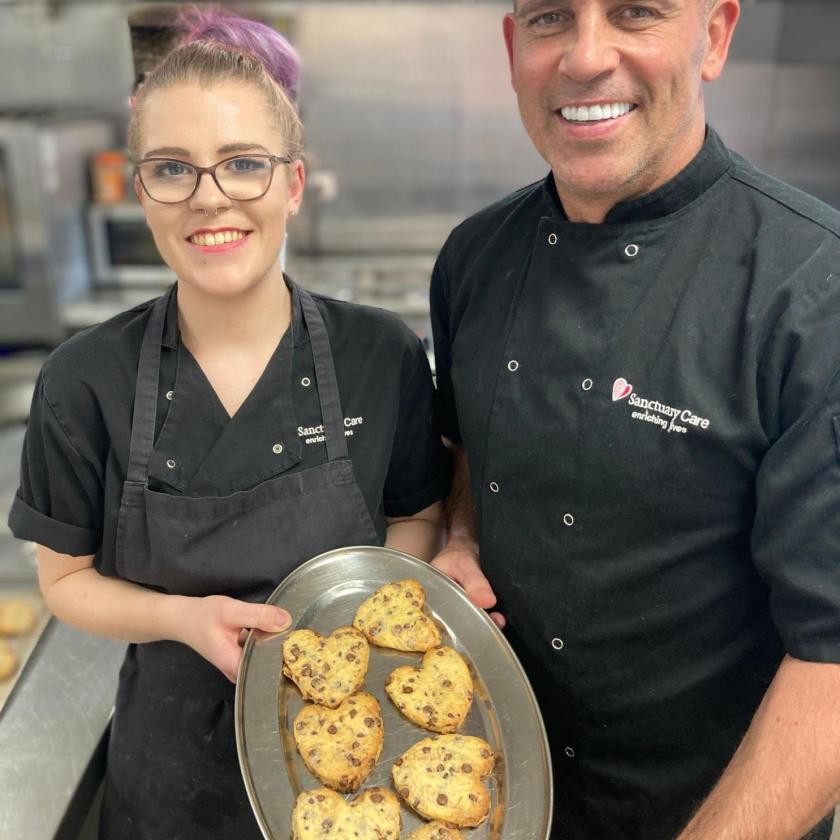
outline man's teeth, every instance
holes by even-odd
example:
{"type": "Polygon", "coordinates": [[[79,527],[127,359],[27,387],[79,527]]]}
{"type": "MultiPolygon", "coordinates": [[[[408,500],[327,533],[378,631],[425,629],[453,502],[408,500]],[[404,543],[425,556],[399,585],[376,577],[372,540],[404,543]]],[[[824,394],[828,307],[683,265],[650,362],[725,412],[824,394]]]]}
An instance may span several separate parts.
{"type": "Polygon", "coordinates": [[[561,108],[561,113],[564,118],[569,121],[578,122],[599,121],[609,119],[614,119],[628,113],[633,107],[631,103],[612,103],[589,106],[572,106],[561,108]]]}
{"type": "Polygon", "coordinates": [[[194,244],[202,246],[210,246],[219,245],[243,239],[246,234],[240,231],[229,230],[221,232],[197,234],[189,237],[189,241],[194,244]]]}

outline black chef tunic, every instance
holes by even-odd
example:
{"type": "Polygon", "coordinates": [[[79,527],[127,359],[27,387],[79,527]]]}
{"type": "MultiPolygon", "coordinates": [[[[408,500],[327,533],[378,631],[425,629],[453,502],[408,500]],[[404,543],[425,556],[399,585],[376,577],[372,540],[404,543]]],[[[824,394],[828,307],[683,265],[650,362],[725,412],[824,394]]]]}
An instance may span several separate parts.
{"type": "Polygon", "coordinates": [[[649,195],[617,205],[601,225],[569,222],[550,176],[470,218],[452,232],[436,264],[431,292],[438,380],[446,435],[464,443],[469,461],[483,568],[499,597],[512,640],[538,692],[554,749],[556,836],[573,840],[671,840],[703,800],[738,745],[785,652],[804,660],[840,662],[840,213],[760,172],[731,152],[710,129],[700,154],[677,178],[649,195]]]}
{"type": "MultiPolygon", "coordinates": [[[[104,574],[115,575],[114,556],[117,516],[127,469],[130,429],[140,346],[152,307],[143,304],[68,340],[51,355],[39,376],[24,445],[20,486],[8,519],[14,534],[70,555],[95,554],[94,566],[104,574]]],[[[155,447],[149,467],[149,488],[160,492],[190,496],[224,496],[250,488],[278,474],[304,470],[327,461],[312,355],[297,293],[292,286],[292,328],[283,336],[255,388],[231,419],[195,360],[180,340],[175,295],[171,299],[163,336],[155,447]]],[[[344,415],[344,428],[355,476],[380,537],[384,539],[385,518],[412,515],[446,495],[450,468],[433,419],[433,388],[428,361],[418,338],[395,316],[384,311],[314,296],[328,331],[344,415]]]]}

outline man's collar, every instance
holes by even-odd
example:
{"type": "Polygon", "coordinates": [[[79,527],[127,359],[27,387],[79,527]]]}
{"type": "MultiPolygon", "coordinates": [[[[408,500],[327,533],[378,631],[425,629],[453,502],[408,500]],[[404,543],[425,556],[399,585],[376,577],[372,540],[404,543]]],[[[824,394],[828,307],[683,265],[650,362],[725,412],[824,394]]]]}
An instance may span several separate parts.
{"type": "MultiPolygon", "coordinates": [[[[604,224],[624,224],[649,221],[669,215],[685,207],[709,189],[732,166],[728,151],[718,136],[711,128],[707,128],[706,138],[701,149],[692,161],[672,179],[657,189],[640,197],[619,203],[611,209],[604,220],[604,224]]],[[[553,213],[564,221],[568,221],[557,191],[553,176],[550,172],[544,181],[544,191],[553,213]]]]}
{"type": "MultiPolygon", "coordinates": [[[[295,347],[301,347],[309,342],[308,333],[305,329],[298,287],[284,274],[284,280],[291,293],[292,331],[295,347]]],[[[177,350],[178,346],[180,333],[177,312],[177,284],[171,291],[168,302],[162,339],[162,346],[169,349],[177,350]]]]}

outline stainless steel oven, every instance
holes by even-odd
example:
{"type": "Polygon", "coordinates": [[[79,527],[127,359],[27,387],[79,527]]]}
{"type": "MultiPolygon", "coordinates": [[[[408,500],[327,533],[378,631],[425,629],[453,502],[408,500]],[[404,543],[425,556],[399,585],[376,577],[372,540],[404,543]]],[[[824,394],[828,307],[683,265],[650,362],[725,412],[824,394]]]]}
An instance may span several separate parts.
{"type": "Polygon", "coordinates": [[[41,117],[0,118],[0,345],[15,346],[26,344],[54,345],[64,337],[60,314],[62,306],[84,296],[90,287],[84,219],[88,196],[87,165],[90,155],[113,144],[113,127],[110,121],[99,119],[64,119],[41,117]]]}
{"type": "Polygon", "coordinates": [[[91,205],[88,210],[88,223],[94,281],[99,287],[118,286],[144,286],[159,287],[174,281],[175,276],[161,258],[145,221],[142,209],[137,202],[107,205],[91,205]]]}

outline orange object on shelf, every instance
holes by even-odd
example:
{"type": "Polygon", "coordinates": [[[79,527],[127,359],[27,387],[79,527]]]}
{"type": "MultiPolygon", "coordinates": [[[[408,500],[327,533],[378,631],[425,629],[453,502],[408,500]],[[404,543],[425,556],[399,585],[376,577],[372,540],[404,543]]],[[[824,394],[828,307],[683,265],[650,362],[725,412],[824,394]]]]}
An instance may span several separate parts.
{"type": "Polygon", "coordinates": [[[94,202],[101,204],[116,204],[125,201],[126,195],[126,175],[128,167],[128,161],[126,155],[121,150],[104,150],[94,155],[91,162],[93,197],[94,202]]]}

